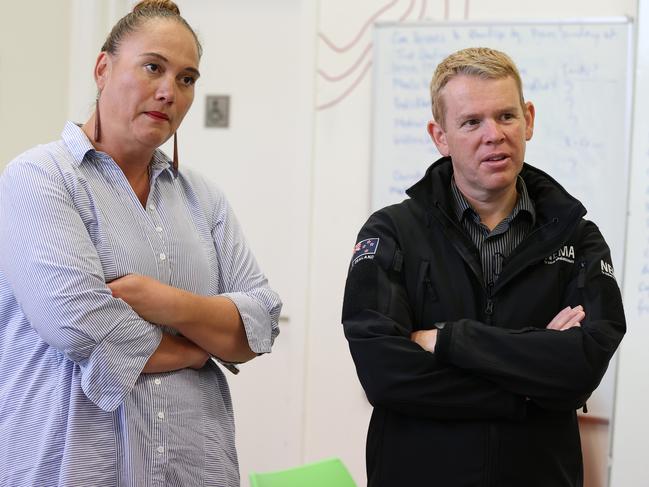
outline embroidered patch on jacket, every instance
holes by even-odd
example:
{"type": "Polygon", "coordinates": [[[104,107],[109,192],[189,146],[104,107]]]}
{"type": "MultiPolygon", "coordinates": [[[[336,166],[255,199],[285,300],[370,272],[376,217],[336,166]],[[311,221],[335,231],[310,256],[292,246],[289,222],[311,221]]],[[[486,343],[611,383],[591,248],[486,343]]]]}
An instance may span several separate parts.
{"type": "Polygon", "coordinates": [[[564,246],[553,253],[549,256],[544,259],[544,264],[553,264],[559,261],[568,262],[566,263],[574,264],[575,260],[575,253],[574,246],[570,245],[568,246],[564,246]]]}
{"type": "Polygon", "coordinates": [[[601,272],[604,275],[613,278],[615,281],[614,269],[612,265],[610,263],[606,262],[602,259],[600,262],[600,266],[601,272]]]}
{"type": "Polygon", "coordinates": [[[353,266],[360,261],[366,259],[373,259],[377,251],[379,244],[379,238],[368,238],[357,243],[354,248],[354,252],[352,258],[351,266],[353,266]]]}

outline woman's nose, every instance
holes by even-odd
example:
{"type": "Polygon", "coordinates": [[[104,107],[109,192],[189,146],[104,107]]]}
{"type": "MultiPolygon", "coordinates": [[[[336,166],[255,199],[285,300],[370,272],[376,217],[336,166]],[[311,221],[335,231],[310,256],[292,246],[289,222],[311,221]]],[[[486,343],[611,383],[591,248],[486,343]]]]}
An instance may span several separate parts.
{"type": "Polygon", "coordinates": [[[162,77],[157,87],[156,94],[156,99],[168,103],[172,103],[175,99],[175,88],[176,90],[175,80],[170,77],[162,77]]]}

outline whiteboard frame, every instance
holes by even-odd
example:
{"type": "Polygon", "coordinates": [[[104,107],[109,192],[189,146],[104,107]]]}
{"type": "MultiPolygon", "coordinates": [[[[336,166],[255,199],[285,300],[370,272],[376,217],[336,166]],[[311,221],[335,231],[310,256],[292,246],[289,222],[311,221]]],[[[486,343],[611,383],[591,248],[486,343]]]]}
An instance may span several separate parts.
{"type": "MultiPolygon", "coordinates": [[[[529,19],[492,21],[480,20],[399,22],[389,21],[375,22],[372,27],[373,50],[377,44],[376,39],[378,29],[401,27],[468,27],[531,25],[608,25],[629,24],[627,43],[627,64],[629,68],[629,75],[627,79],[627,86],[629,95],[626,100],[626,111],[631,115],[625,122],[625,129],[626,139],[624,147],[625,174],[627,199],[626,203],[627,213],[625,220],[625,242],[628,231],[628,212],[630,177],[632,133],[634,91],[634,81],[636,68],[635,61],[636,55],[635,42],[636,32],[633,16],[613,16],[606,17],[567,18],[563,19],[529,19]]],[[[375,167],[373,162],[375,158],[375,144],[373,124],[376,110],[375,97],[377,71],[374,67],[375,62],[373,57],[373,65],[371,81],[372,99],[370,118],[371,131],[369,169],[370,190],[368,194],[367,206],[368,212],[374,210],[372,203],[374,195],[373,183],[375,175],[375,167]]],[[[620,287],[622,288],[624,267],[626,267],[626,244],[622,252],[620,269],[615,269],[620,277],[620,287]]]]}
{"type": "Polygon", "coordinates": [[[615,16],[611,17],[574,18],[554,19],[539,19],[537,20],[531,19],[490,21],[486,20],[475,20],[431,21],[397,22],[392,21],[388,22],[375,22],[374,29],[379,28],[405,26],[407,27],[414,26],[416,27],[437,25],[445,27],[452,26],[500,26],[533,25],[568,25],[627,24],[634,24],[634,19],[629,16],[615,16]]]}

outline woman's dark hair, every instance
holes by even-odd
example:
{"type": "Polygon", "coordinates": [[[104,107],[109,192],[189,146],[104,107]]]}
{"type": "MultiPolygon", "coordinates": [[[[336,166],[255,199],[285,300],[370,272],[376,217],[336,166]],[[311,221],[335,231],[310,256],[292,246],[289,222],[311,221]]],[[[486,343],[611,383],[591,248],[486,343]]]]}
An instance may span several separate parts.
{"type": "Polygon", "coordinates": [[[146,21],[159,18],[175,20],[185,26],[192,34],[195,40],[198,52],[199,60],[202,54],[202,47],[193,29],[181,15],[178,7],[172,0],[142,0],[134,6],[132,11],[120,19],[112,29],[103,45],[101,50],[113,54],[117,53],[120,43],[124,37],[138,29],[146,21]]]}

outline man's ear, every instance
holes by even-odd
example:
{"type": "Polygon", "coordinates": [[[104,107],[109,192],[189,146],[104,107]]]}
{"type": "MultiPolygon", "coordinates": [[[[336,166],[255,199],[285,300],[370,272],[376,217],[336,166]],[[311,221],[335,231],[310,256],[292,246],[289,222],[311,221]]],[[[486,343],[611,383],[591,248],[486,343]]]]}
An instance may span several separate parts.
{"type": "Polygon", "coordinates": [[[431,138],[438,150],[442,156],[449,156],[449,150],[447,140],[446,133],[444,129],[441,124],[436,121],[431,119],[427,125],[427,130],[431,138]]]}
{"type": "Polygon", "coordinates": [[[94,76],[98,90],[101,92],[105,85],[111,68],[112,60],[107,52],[101,52],[98,56],[96,62],[94,70],[94,76]]]}
{"type": "Polygon", "coordinates": [[[535,108],[533,104],[528,101],[525,105],[525,115],[526,129],[525,133],[526,137],[526,141],[528,141],[532,138],[533,134],[535,114],[535,108]]]}

